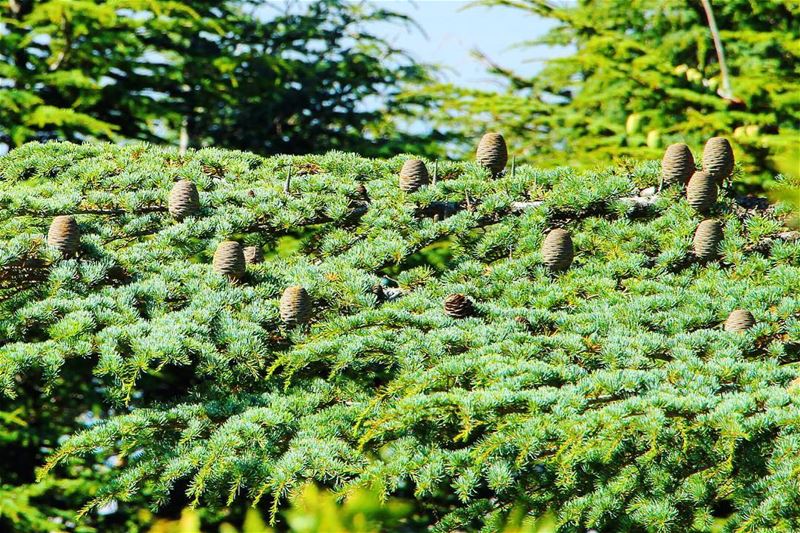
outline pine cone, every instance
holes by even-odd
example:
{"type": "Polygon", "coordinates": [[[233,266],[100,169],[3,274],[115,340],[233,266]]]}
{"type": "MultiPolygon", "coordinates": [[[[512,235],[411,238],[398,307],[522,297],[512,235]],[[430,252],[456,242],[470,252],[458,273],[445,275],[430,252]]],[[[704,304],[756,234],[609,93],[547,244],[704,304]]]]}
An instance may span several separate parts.
{"type": "Polygon", "coordinates": [[[697,211],[704,214],[707,213],[717,200],[718,193],[718,189],[713,177],[705,172],[694,172],[689,181],[686,190],[686,197],[689,204],[697,211]]]}
{"type": "Polygon", "coordinates": [[[369,204],[370,200],[366,186],[363,182],[358,182],[356,186],[356,198],[360,201],[369,204]]]}
{"type": "Polygon", "coordinates": [[[181,220],[199,210],[200,207],[198,191],[194,183],[188,180],[182,180],[175,183],[169,195],[168,208],[170,214],[177,220],[181,220]]]}
{"type": "Polygon", "coordinates": [[[247,265],[250,265],[262,263],[264,258],[263,253],[261,248],[257,246],[249,246],[244,248],[243,252],[244,260],[247,265]]]}
{"type": "Polygon", "coordinates": [[[235,241],[222,241],[218,246],[214,254],[212,263],[213,269],[216,273],[223,275],[233,280],[239,280],[245,275],[245,260],[241,244],[235,241]]]}
{"type": "Polygon", "coordinates": [[[77,251],[80,243],[80,231],[77,223],[75,219],[72,215],[61,215],[54,218],[49,228],[47,239],[48,245],[56,249],[64,256],[74,255],[77,251]]]}
{"type": "Polygon", "coordinates": [[[474,315],[474,306],[472,301],[466,296],[462,294],[451,294],[444,299],[444,309],[446,314],[451,317],[459,319],[468,317],[474,315]]]}
{"type": "Polygon", "coordinates": [[[514,320],[519,324],[522,326],[527,329],[530,328],[531,324],[529,320],[526,317],[522,316],[515,316],[514,320]]]}
{"type": "Polygon", "coordinates": [[[695,163],[691,152],[688,146],[682,143],[669,145],[665,152],[662,161],[662,169],[661,173],[664,187],[668,187],[676,184],[685,185],[695,171],[695,163]]]}
{"type": "Polygon", "coordinates": [[[722,186],[724,182],[732,173],[734,166],[734,156],[732,148],[729,141],[723,137],[712,137],[707,142],[704,148],[703,157],[703,171],[710,175],[718,186],[722,186]]]}
{"type": "Polygon", "coordinates": [[[718,256],[718,247],[723,238],[723,232],[722,225],[717,219],[706,219],[701,222],[695,231],[693,245],[695,254],[697,258],[703,261],[713,260],[718,256]]]}
{"type": "Polygon", "coordinates": [[[380,283],[374,283],[370,288],[370,292],[376,296],[377,302],[383,302],[385,298],[384,286],[380,283]]]}
{"type": "Polygon", "coordinates": [[[497,176],[506,166],[508,159],[508,155],[506,143],[502,135],[498,133],[487,133],[481,138],[476,151],[476,160],[482,166],[490,170],[493,176],[497,176]]]}
{"type": "Polygon", "coordinates": [[[544,263],[551,271],[562,271],[566,270],[570,267],[574,257],[574,250],[572,240],[569,231],[558,228],[551,231],[545,238],[541,249],[544,263]]]}
{"type": "Polygon", "coordinates": [[[312,303],[310,297],[305,289],[301,286],[291,286],[286,288],[280,300],[280,317],[285,324],[290,327],[306,323],[310,317],[312,308],[312,303]]]}
{"type": "Polygon", "coordinates": [[[420,187],[429,183],[429,175],[424,163],[421,160],[415,159],[405,161],[400,172],[399,181],[400,189],[406,192],[413,192],[419,189],[420,187]]]}
{"type": "Polygon", "coordinates": [[[747,310],[738,309],[731,312],[724,324],[724,330],[728,332],[744,332],[745,330],[749,329],[755,325],[755,320],[751,312],[747,310]]]}

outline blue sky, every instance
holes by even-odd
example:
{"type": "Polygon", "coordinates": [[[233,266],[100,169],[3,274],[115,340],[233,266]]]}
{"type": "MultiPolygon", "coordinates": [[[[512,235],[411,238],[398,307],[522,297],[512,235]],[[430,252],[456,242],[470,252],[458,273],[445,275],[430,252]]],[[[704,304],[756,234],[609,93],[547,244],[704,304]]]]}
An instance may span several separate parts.
{"type": "Polygon", "coordinates": [[[485,65],[470,55],[473,49],[478,48],[498,64],[523,74],[533,74],[540,68],[541,60],[556,56],[558,52],[547,47],[518,49],[515,44],[542,36],[553,25],[552,21],[515,9],[500,6],[488,7],[481,6],[466,8],[471,2],[456,0],[375,0],[374,4],[408,15],[419,23],[426,34],[394,25],[379,27],[379,33],[395,46],[409,51],[420,61],[440,64],[446,68],[442,74],[446,80],[462,85],[487,89],[498,88],[499,80],[488,75],[485,65]]]}

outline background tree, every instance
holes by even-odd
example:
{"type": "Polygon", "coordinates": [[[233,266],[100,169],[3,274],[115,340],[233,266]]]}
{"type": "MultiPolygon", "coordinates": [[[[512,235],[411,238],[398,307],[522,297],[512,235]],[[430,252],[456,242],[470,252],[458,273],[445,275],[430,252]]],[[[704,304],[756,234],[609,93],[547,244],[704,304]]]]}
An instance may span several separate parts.
{"type": "Polygon", "coordinates": [[[425,106],[425,114],[439,130],[463,139],[473,139],[483,128],[503,126],[517,154],[544,165],[580,164],[588,167],[620,157],[660,158],[663,147],[673,142],[686,142],[698,153],[707,138],[718,134],[730,137],[750,180],[759,181],[778,172],[799,173],[800,124],[800,4],[789,0],[713,2],[713,8],[730,71],[732,95],[721,90],[720,66],[705,12],[700,0],[612,0],[569,2],[553,2],[545,0],[481,0],[476,5],[507,6],[556,21],[555,27],[542,37],[521,45],[560,47],[559,57],[545,61],[542,71],[530,78],[521,76],[499,58],[482,57],[492,72],[507,81],[508,91],[499,93],[459,88],[446,85],[430,86],[408,95],[408,101],[425,106]]]}
{"type": "Polygon", "coordinates": [[[395,96],[405,82],[424,82],[428,70],[368,31],[372,22],[411,23],[407,18],[366,4],[324,0],[285,3],[279,8],[266,1],[229,0],[224,2],[145,0],[12,0],[1,14],[6,30],[0,36],[0,141],[15,147],[29,140],[137,139],[160,142],[244,148],[263,153],[293,153],[318,152],[336,148],[371,153],[389,153],[413,146],[424,152],[437,139],[420,139],[397,132],[384,118],[388,111],[401,115],[395,96]]]}

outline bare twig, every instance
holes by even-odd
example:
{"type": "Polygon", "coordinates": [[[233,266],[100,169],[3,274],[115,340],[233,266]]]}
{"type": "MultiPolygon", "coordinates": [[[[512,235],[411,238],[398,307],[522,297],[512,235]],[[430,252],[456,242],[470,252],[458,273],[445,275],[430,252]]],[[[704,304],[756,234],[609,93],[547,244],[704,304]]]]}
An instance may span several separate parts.
{"type": "Polygon", "coordinates": [[[728,71],[723,47],[719,32],[710,2],[710,0],[701,0],[704,9],[708,20],[709,27],[712,37],[720,66],[721,76],[721,86],[718,94],[726,99],[735,100],[733,93],[728,71]]]}
{"type": "Polygon", "coordinates": [[[288,195],[290,192],[292,173],[292,168],[291,164],[289,164],[287,170],[287,174],[286,179],[284,185],[284,193],[288,195]]]}
{"type": "Polygon", "coordinates": [[[186,154],[188,147],[189,142],[188,125],[188,118],[186,115],[182,118],[179,136],[179,154],[182,156],[186,154]]]}

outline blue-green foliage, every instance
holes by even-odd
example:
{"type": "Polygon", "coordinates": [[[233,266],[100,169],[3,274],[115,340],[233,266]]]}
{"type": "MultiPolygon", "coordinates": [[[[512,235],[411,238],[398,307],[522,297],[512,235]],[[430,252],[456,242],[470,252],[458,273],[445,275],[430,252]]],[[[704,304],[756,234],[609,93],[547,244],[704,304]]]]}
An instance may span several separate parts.
{"type": "Polygon", "coordinates": [[[524,166],[494,181],[474,163],[439,162],[437,183],[408,195],[397,188],[397,173],[406,156],[378,162],[336,152],[321,156],[263,158],[243,153],[209,149],[180,156],[174,151],[146,146],[31,144],[0,160],[0,384],[9,399],[20,394],[17,376],[41,373],[56,394],[64,361],[80,358],[93,372],[115,414],[66,440],[49,458],[48,468],[79,455],[96,461],[115,454],[121,466],[93,504],[130,499],[145,489],[163,504],[182,480],[191,499],[209,507],[243,499],[263,503],[276,513],[308,479],[344,493],[356,485],[417,499],[437,530],[493,528],[515,504],[537,515],[553,508],[563,530],[664,531],[710,530],[714,515],[731,508],[730,531],[789,531],[800,527],[800,394],[786,386],[800,374],[800,242],[769,239],[781,230],[782,207],[742,214],[722,194],[712,214],[725,222],[719,260],[705,265],[686,260],[699,218],[676,190],[664,191],[645,213],[617,200],[658,181],[659,163],[578,174],[566,168],[544,171],[524,166]],[[220,240],[232,238],[273,251],[284,234],[300,238],[300,249],[249,267],[245,279],[236,285],[211,271],[210,258],[220,240]],[[540,248],[545,232],[556,224],[572,231],[577,256],[569,271],[555,276],[543,269],[540,248]],[[43,237],[53,215],[75,213],[82,232],[80,259],[59,259],[43,237]],[[309,327],[287,331],[279,321],[278,300],[286,285],[304,285],[316,303],[309,327]],[[199,187],[202,210],[179,223],[163,211],[173,182],[190,178],[199,187]],[[475,300],[477,316],[456,321],[443,313],[442,299],[458,291],[475,300]],[[452,243],[438,265],[396,268],[421,250],[441,242],[452,243]],[[727,333],[719,326],[736,307],[752,310],[758,324],[744,333],[727,333]],[[371,289],[385,272],[396,271],[402,297],[380,302],[371,289]],[[451,216],[434,218],[421,208],[442,201],[458,203],[451,216]],[[356,183],[365,182],[371,201],[361,217],[356,183]],[[537,201],[543,204],[520,210],[511,203],[537,201]],[[20,264],[34,265],[22,281],[20,264]],[[282,189],[291,170],[290,195],[282,189]]]}

